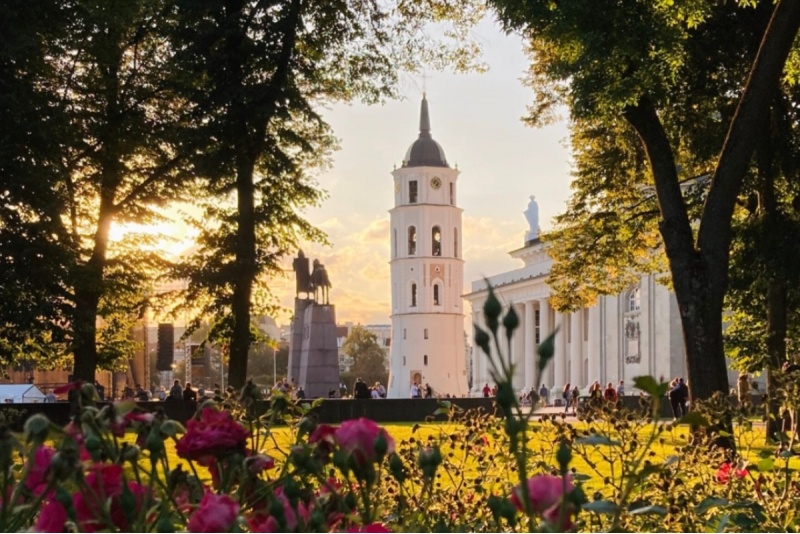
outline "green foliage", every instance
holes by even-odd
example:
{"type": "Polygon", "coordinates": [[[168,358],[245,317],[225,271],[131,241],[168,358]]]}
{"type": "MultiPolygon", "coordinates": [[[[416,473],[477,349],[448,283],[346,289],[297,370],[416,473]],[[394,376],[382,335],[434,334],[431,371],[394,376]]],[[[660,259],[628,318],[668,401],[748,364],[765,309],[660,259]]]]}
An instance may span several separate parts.
{"type": "MultiPolygon", "coordinates": [[[[706,398],[728,388],[723,376],[725,361],[721,343],[723,299],[727,288],[729,251],[733,237],[732,217],[755,151],[761,172],[775,162],[780,149],[770,153],[767,116],[778,108],[771,121],[784,127],[774,139],[786,139],[793,107],[774,88],[780,86],[798,29],[798,7],[791,3],[670,1],[654,2],[603,0],[570,2],[493,0],[503,26],[521,33],[528,42],[531,64],[527,81],[536,95],[527,121],[536,125],[551,118],[556,105],[568,106],[576,154],[575,191],[567,214],[561,216],[549,238],[555,262],[548,281],[555,290],[554,307],[565,311],[593,304],[598,295],[619,293],[642,273],[667,271],[661,247],[668,257],[671,279],[681,312],[686,343],[687,369],[693,397],[706,398]],[[772,16],[783,24],[767,24],[772,16]]],[[[783,152],[783,161],[796,161],[796,156],[783,152]]],[[[796,88],[781,87],[782,93],[796,88]]]]}
{"type": "Polygon", "coordinates": [[[342,352],[351,359],[351,365],[348,372],[341,375],[341,379],[350,389],[358,377],[362,378],[366,384],[370,386],[376,382],[381,382],[385,387],[388,382],[388,373],[389,375],[387,352],[378,344],[376,336],[361,325],[355,325],[350,331],[342,347],[342,352]]]}

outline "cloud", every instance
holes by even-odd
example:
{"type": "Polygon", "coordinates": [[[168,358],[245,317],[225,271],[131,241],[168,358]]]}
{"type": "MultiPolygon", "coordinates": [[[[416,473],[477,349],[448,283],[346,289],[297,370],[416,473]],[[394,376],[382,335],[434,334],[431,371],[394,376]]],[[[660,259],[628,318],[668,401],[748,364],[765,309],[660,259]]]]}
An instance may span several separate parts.
{"type": "MultiPolygon", "coordinates": [[[[329,219],[320,225],[328,232],[332,246],[328,247],[312,244],[302,248],[311,259],[318,259],[325,265],[332,283],[329,300],[336,306],[337,321],[341,323],[349,321],[366,324],[389,324],[391,311],[390,254],[390,231],[389,218],[383,215],[372,219],[354,214],[345,217],[329,219]]],[[[489,276],[522,266],[520,262],[508,256],[508,252],[523,245],[524,231],[517,222],[498,220],[487,217],[471,217],[465,214],[463,218],[463,257],[465,264],[464,292],[468,292],[472,282],[484,276],[489,276]]],[[[293,308],[294,281],[290,259],[287,267],[290,280],[287,284],[282,304],[289,309],[293,308]]]]}

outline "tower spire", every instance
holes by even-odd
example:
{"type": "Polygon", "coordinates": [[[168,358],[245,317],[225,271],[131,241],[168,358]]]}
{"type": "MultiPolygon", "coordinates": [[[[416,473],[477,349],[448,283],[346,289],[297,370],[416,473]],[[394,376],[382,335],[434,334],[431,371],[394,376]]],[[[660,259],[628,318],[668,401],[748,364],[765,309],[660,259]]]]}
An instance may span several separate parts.
{"type": "Polygon", "coordinates": [[[421,104],[420,123],[420,131],[419,138],[427,137],[427,138],[431,137],[430,130],[431,130],[430,123],[430,119],[428,107],[428,103],[426,98],[426,94],[427,93],[423,92],[423,96],[421,104]]]}

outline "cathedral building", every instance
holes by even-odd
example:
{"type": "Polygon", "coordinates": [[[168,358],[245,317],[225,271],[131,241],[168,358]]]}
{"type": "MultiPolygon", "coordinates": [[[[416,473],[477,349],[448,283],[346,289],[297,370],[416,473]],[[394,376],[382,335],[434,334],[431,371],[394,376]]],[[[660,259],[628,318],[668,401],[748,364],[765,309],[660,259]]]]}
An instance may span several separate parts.
{"type": "Polygon", "coordinates": [[[448,165],[443,148],[432,138],[427,98],[423,94],[418,137],[407,151],[401,167],[394,170],[394,206],[390,211],[392,318],[392,334],[388,398],[409,398],[413,384],[423,387],[428,383],[437,395],[463,396],[468,393],[464,336],[462,233],[462,211],[457,204],[457,184],[459,171],[448,165]]]}
{"type": "MultiPolygon", "coordinates": [[[[472,283],[471,292],[464,296],[471,306],[473,322],[485,329],[482,308],[488,294],[487,281],[505,306],[514,306],[521,321],[512,341],[512,358],[515,363],[514,389],[520,391],[545,384],[551,391],[560,391],[567,382],[573,387],[577,385],[585,394],[587,387],[597,380],[604,386],[609,382],[616,384],[622,379],[627,394],[635,393],[632,387],[634,376],[648,375],[667,381],[677,376],[685,377],[685,355],[679,311],[675,295],[664,286],[657,283],[655,275],[642,275],[638,282],[619,294],[599,297],[595,305],[569,313],[558,312],[549,305],[550,289],[546,282],[552,263],[545,246],[539,239],[538,205],[532,196],[526,214],[530,227],[525,236],[524,246],[508,253],[524,264],[520,268],[472,283]],[[537,345],[556,329],[555,355],[536,384],[535,363],[537,345]]],[[[472,353],[471,394],[477,396],[485,383],[492,384],[487,358],[476,346],[472,353]]],[[[736,383],[736,373],[729,370],[729,383],[736,383]]]]}

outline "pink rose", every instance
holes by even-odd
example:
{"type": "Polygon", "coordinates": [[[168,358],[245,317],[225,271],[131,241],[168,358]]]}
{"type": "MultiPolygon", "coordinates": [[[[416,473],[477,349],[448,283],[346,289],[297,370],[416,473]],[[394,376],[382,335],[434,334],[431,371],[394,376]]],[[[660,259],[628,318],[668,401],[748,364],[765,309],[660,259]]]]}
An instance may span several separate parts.
{"type": "Polygon", "coordinates": [[[748,471],[744,469],[736,469],[728,462],[724,462],[718,470],[716,474],[716,478],[717,482],[721,484],[725,484],[729,482],[732,474],[737,478],[743,478],[748,475],[748,471]]]}
{"type": "Polygon", "coordinates": [[[187,431],[176,444],[176,450],[179,456],[183,458],[195,460],[205,456],[216,456],[235,451],[244,452],[249,433],[240,423],[236,422],[228,412],[220,411],[208,407],[203,409],[199,420],[191,419],[187,424],[187,431]]]}
{"type": "Polygon", "coordinates": [[[82,530],[89,532],[100,530],[107,530],[112,526],[121,531],[130,531],[130,526],[120,500],[125,484],[134,497],[135,509],[127,511],[138,515],[148,493],[147,487],[132,481],[125,483],[121,466],[117,464],[110,464],[102,465],[98,464],[92,466],[89,473],[84,480],[91,491],[80,491],[73,494],[73,506],[82,530]],[[107,516],[101,512],[110,499],[109,514],[112,525],[108,525],[107,516]]]}
{"type": "Polygon", "coordinates": [[[197,509],[192,515],[188,522],[187,528],[191,532],[205,533],[210,532],[229,532],[234,525],[239,511],[239,504],[227,495],[218,495],[208,492],[203,497],[197,509]]]}
{"type": "Polygon", "coordinates": [[[65,525],[68,518],[67,512],[63,505],[57,501],[53,500],[48,502],[41,509],[33,530],[36,532],[58,533],[67,531],[65,525]]]}
{"type": "Polygon", "coordinates": [[[308,441],[309,444],[316,444],[316,452],[318,456],[325,460],[332,454],[335,448],[336,440],[336,427],[325,424],[319,424],[311,434],[308,441]]]}
{"type": "Polygon", "coordinates": [[[263,454],[256,454],[248,457],[245,461],[246,468],[252,475],[257,475],[268,469],[272,469],[275,465],[274,459],[267,455],[263,454]]]}
{"type": "Polygon", "coordinates": [[[345,421],[335,432],[336,439],[340,447],[352,456],[358,467],[375,462],[378,458],[375,448],[375,442],[380,435],[386,440],[386,455],[394,453],[394,441],[390,435],[373,421],[365,418],[358,419],[345,421]]]}
{"type": "MultiPolygon", "coordinates": [[[[574,487],[568,475],[566,482],[566,488],[561,477],[544,474],[529,478],[527,482],[528,494],[530,500],[531,508],[534,512],[541,513],[559,503],[564,495],[571,492],[574,487]]],[[[525,510],[522,501],[523,495],[521,486],[516,486],[512,492],[510,499],[516,508],[521,511],[525,510]]]]}
{"type": "Polygon", "coordinates": [[[381,523],[370,523],[370,524],[359,526],[361,527],[352,527],[344,531],[350,533],[389,533],[393,531],[381,523]]]}
{"type": "Polygon", "coordinates": [[[48,480],[48,473],[52,459],[56,452],[54,448],[44,445],[40,445],[36,450],[24,482],[26,487],[35,495],[39,495],[46,489],[48,480]]]}

